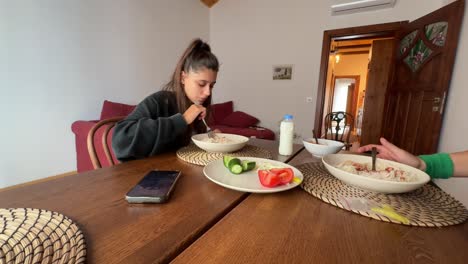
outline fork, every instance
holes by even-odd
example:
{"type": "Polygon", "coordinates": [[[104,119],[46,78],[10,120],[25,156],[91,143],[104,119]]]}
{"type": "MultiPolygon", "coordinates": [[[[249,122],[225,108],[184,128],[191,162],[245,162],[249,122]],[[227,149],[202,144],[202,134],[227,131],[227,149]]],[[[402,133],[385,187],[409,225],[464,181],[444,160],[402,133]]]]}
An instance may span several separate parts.
{"type": "Polygon", "coordinates": [[[207,133],[208,137],[214,139],[216,137],[215,133],[207,124],[204,118],[202,118],[202,120],[207,129],[207,133]]]}
{"type": "MultiPolygon", "coordinates": [[[[208,126],[204,118],[202,118],[202,120],[207,129],[207,133],[208,137],[213,139],[216,138],[215,132],[208,126]]],[[[196,105],[200,105],[199,103],[195,103],[196,105]]]]}
{"type": "Polygon", "coordinates": [[[372,171],[376,171],[376,159],[377,151],[376,147],[372,147],[372,171]]]}

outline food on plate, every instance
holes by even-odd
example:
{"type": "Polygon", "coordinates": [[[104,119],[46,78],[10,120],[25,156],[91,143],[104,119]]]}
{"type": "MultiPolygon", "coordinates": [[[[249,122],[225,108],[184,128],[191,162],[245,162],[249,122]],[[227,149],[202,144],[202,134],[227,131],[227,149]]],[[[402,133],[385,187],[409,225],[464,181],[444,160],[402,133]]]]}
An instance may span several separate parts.
{"type": "Polygon", "coordinates": [[[232,143],[236,142],[224,136],[217,135],[213,138],[211,138],[207,137],[200,140],[204,142],[215,143],[226,144],[228,143],[232,143]]]}
{"type": "Polygon", "coordinates": [[[371,163],[362,163],[354,162],[350,160],[346,160],[339,164],[338,164],[337,168],[341,169],[348,172],[359,175],[377,179],[393,181],[400,182],[412,182],[417,181],[417,177],[413,174],[409,172],[389,165],[384,162],[380,162],[376,163],[376,170],[372,172],[372,167],[371,163]]]}
{"type": "Polygon", "coordinates": [[[281,185],[288,184],[294,182],[300,184],[301,180],[295,177],[292,168],[288,168],[275,166],[269,163],[262,162],[258,164],[254,161],[246,159],[242,160],[236,157],[225,155],[223,158],[223,164],[231,173],[236,174],[240,174],[244,172],[250,171],[258,168],[257,172],[260,182],[263,186],[272,188],[281,185]]]}
{"type": "Polygon", "coordinates": [[[256,163],[255,161],[243,160],[242,159],[241,163],[243,171],[243,172],[252,170],[256,167],[256,163]]]}
{"type": "Polygon", "coordinates": [[[266,187],[274,187],[290,183],[294,180],[294,173],[292,169],[290,168],[274,168],[270,169],[263,169],[258,170],[258,176],[261,184],[266,187]]]}
{"type": "Polygon", "coordinates": [[[254,161],[245,160],[241,160],[238,158],[226,155],[224,156],[223,157],[223,163],[225,167],[229,169],[229,171],[235,174],[239,174],[248,171],[253,170],[256,166],[256,162],[254,161]]]}

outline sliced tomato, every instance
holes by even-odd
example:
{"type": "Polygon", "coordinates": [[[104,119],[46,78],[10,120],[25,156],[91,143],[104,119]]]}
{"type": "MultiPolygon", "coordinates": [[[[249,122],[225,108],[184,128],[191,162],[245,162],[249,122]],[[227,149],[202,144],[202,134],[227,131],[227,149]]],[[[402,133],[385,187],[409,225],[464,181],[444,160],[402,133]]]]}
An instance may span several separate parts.
{"type": "Polygon", "coordinates": [[[282,183],[278,175],[269,171],[270,170],[258,170],[258,174],[260,182],[263,186],[268,187],[274,187],[282,183]]]}
{"type": "Polygon", "coordinates": [[[277,174],[279,178],[281,183],[284,184],[290,183],[292,181],[294,177],[294,173],[292,169],[290,168],[273,168],[275,169],[270,169],[270,172],[277,174]]]}

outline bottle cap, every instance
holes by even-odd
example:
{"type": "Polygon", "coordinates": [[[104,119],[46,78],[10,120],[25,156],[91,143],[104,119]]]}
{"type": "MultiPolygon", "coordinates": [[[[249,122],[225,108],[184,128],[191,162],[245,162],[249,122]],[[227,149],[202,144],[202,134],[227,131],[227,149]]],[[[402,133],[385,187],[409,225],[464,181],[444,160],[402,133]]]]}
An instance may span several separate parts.
{"type": "Polygon", "coordinates": [[[285,116],[284,114],[284,119],[287,120],[292,120],[293,119],[293,115],[287,114],[285,116]]]}

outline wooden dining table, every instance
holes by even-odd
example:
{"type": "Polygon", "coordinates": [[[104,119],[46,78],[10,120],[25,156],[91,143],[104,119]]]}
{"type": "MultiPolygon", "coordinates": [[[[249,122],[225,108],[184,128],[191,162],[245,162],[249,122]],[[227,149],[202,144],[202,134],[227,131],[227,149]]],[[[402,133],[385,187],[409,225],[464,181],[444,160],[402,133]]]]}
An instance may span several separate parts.
{"type": "MultiPolygon", "coordinates": [[[[23,186],[0,190],[0,208],[38,208],[58,212],[67,216],[77,224],[84,234],[86,241],[88,263],[165,263],[172,260],[228,214],[232,209],[237,207],[250,194],[224,188],[212,182],[204,176],[202,166],[194,165],[180,160],[174,151],[145,159],[126,162],[115,166],[23,186]],[[164,204],[130,204],[125,201],[125,194],[148,172],[155,169],[162,170],[180,170],[182,174],[169,201],[164,204]]],[[[303,149],[302,145],[295,145],[293,155],[289,156],[278,155],[278,142],[251,138],[249,144],[267,149],[273,154],[273,160],[288,162],[303,149]]]]}
{"type": "MultiPolygon", "coordinates": [[[[173,263],[451,263],[468,263],[468,223],[440,228],[412,227],[379,221],[344,210],[321,201],[298,187],[289,191],[269,194],[251,194],[234,208],[204,234],[174,259],[173,263]]],[[[289,164],[298,165],[310,162],[321,162],[303,149],[289,164]]]]}

